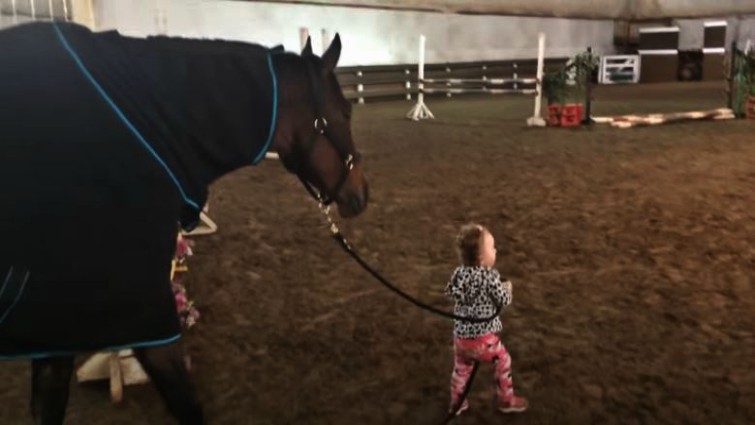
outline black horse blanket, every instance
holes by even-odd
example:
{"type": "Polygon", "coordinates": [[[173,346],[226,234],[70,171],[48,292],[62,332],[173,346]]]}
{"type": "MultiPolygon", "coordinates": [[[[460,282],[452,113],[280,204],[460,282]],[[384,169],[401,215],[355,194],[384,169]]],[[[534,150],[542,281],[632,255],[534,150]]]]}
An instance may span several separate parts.
{"type": "Polygon", "coordinates": [[[208,185],[220,175],[262,159],[274,135],[277,110],[277,86],[271,49],[243,43],[158,37],[142,39],[124,37],[115,32],[96,33],[72,24],[39,23],[0,30],[0,358],[41,357],[96,350],[159,345],[179,339],[180,328],[169,280],[170,263],[175,247],[178,223],[191,227],[206,199],[208,185]]]}

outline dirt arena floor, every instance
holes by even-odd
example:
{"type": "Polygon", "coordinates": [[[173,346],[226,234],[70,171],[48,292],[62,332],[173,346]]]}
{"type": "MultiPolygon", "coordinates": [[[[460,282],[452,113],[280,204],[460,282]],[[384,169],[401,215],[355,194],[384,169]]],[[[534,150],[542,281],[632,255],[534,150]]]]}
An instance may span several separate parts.
{"type": "MultiPolygon", "coordinates": [[[[437,121],[414,123],[403,118],[411,103],[391,102],[356,108],[354,132],[370,177],[372,201],[366,214],[342,225],[356,247],[374,265],[413,294],[440,307],[452,308],[441,292],[457,262],[452,243],[458,225],[473,219],[491,227],[498,244],[498,268],[514,282],[514,302],[503,314],[503,339],[513,358],[513,375],[517,391],[531,400],[531,410],[513,417],[494,412],[492,401],[492,366],[481,367],[471,394],[471,407],[455,424],[755,424],[755,121],[701,122],[623,130],[603,126],[575,129],[529,129],[523,124],[532,107],[531,98],[479,98],[429,99],[437,121]]],[[[296,179],[271,160],[225,177],[212,188],[211,211],[221,230],[213,236],[197,237],[187,285],[203,316],[185,338],[194,366],[193,374],[212,424],[439,424],[445,415],[452,362],[451,322],[423,313],[378,285],[330,241],[321,216],[296,179]]],[[[122,404],[111,405],[106,384],[73,385],[67,424],[172,424],[152,386],[127,387],[122,404]]],[[[596,92],[595,114],[692,110],[724,105],[720,85],[686,84],[602,87],[596,92]]],[[[28,424],[29,367],[25,362],[0,364],[0,424],[28,424]]]]}

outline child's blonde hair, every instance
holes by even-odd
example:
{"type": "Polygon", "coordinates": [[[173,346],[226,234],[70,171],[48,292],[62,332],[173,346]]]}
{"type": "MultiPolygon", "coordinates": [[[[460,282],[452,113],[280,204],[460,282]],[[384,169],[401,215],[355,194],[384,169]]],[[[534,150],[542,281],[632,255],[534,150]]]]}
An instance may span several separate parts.
{"type": "Polygon", "coordinates": [[[469,223],[462,226],[456,238],[456,245],[462,264],[466,266],[480,266],[480,251],[482,244],[483,236],[487,229],[480,225],[475,223],[469,223]]]}

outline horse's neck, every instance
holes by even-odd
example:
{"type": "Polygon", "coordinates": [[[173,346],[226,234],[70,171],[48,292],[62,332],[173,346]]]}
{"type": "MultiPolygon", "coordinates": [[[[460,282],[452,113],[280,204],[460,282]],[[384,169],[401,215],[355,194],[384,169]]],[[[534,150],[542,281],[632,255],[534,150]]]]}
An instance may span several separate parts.
{"type": "Polygon", "coordinates": [[[260,46],[218,41],[160,38],[141,40],[135,43],[154,53],[145,63],[154,67],[160,102],[164,109],[161,118],[166,120],[165,126],[172,135],[172,142],[192,159],[203,182],[209,183],[226,173],[261,160],[272,140],[275,127],[277,94],[274,70],[268,52],[260,46]]]}
{"type": "Polygon", "coordinates": [[[192,186],[205,186],[226,173],[259,160],[271,142],[275,125],[277,95],[274,72],[268,50],[262,47],[245,43],[160,37],[141,39],[120,36],[116,32],[93,34],[81,27],[66,25],[63,30],[95,79],[152,147],[192,186]]]}

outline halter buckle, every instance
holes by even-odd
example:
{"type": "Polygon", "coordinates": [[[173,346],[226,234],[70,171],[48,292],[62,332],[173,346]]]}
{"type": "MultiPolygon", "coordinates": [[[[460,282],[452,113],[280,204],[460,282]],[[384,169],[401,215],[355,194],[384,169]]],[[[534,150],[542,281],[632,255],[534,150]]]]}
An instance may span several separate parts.
{"type": "Polygon", "coordinates": [[[314,130],[320,134],[324,134],[328,124],[327,120],[323,117],[320,117],[315,119],[313,124],[314,130]]]}

